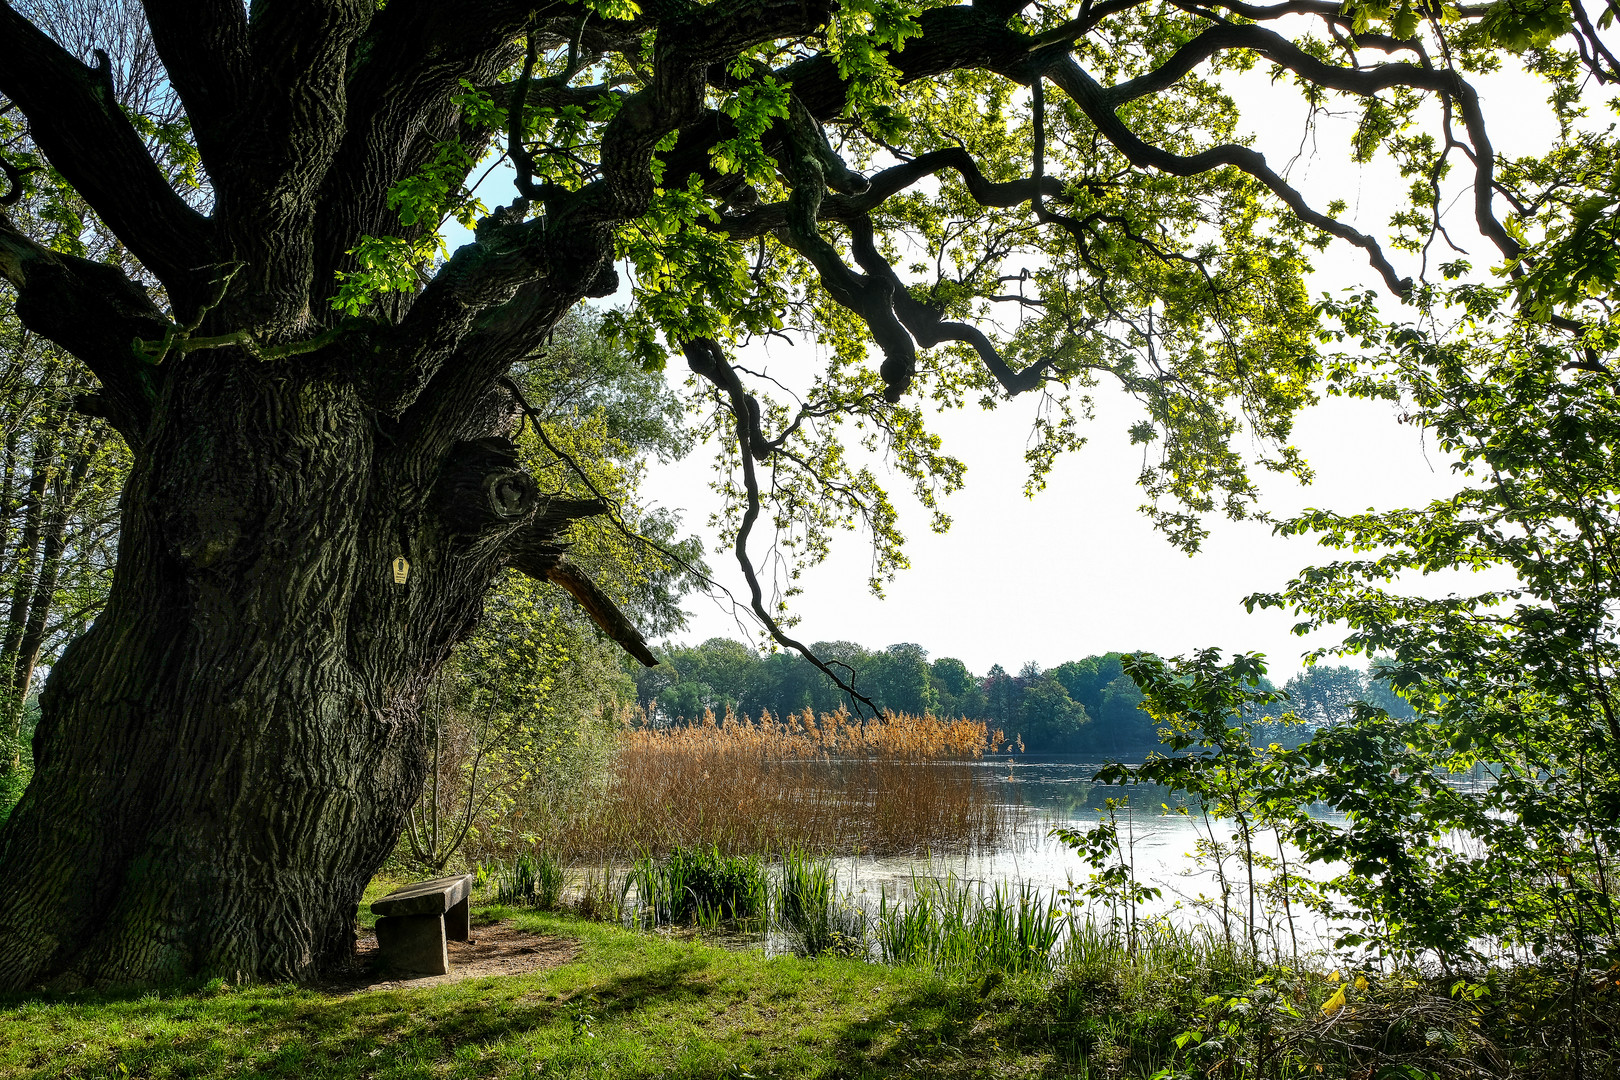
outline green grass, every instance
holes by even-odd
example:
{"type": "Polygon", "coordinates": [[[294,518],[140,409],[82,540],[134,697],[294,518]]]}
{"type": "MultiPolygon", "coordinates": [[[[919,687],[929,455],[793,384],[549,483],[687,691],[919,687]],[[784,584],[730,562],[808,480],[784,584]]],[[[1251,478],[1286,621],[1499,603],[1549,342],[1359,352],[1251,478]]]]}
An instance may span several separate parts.
{"type": "MultiPolygon", "coordinates": [[[[577,961],[530,975],[471,980],[446,986],[334,995],[288,985],[122,995],[13,996],[0,998],[0,1077],[122,1077],[178,1077],[395,1078],[460,1077],[881,1077],[907,1074],[984,1077],[1049,1075],[1050,1053],[1007,1044],[999,1009],[971,983],[952,984],[920,969],[899,969],[840,958],[767,957],[760,951],[733,951],[667,935],[640,933],[563,916],[492,909],[526,929],[580,939],[583,949],[577,961]]],[[[996,989],[1000,996],[1041,993],[1034,986],[996,989]]]]}
{"type": "MultiPolygon", "coordinates": [[[[1458,994],[1454,980],[1395,976],[1333,980],[1324,972],[1255,971],[1237,962],[1210,936],[1149,926],[1134,951],[1093,929],[1068,943],[1058,970],[1043,976],[985,972],[941,974],[927,961],[892,967],[834,955],[809,958],[717,947],[692,936],[634,931],[565,915],[498,907],[480,909],[474,917],[511,919],[522,929],[580,941],[577,960],[534,974],[469,980],[451,985],[341,994],[290,986],[210,987],[185,991],[0,996],[0,1078],[368,1078],[607,1078],[871,1080],[906,1076],[1032,1080],[1145,1078],[1172,1067],[1176,1076],[1477,1077],[1571,1076],[1569,979],[1559,970],[1496,972],[1478,992],[1458,994]],[[1329,1015],[1322,1007],[1339,990],[1349,991],[1343,1011],[1329,1015]]],[[[1578,1000],[1586,1077],[1615,1076],[1620,991],[1592,984],[1578,1000]]]]}

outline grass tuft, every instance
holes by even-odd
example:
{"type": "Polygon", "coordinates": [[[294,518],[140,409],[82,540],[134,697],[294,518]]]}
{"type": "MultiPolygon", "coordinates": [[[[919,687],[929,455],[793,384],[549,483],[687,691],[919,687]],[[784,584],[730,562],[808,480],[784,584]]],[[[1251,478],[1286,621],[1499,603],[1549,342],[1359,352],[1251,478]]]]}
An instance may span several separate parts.
{"type": "Polygon", "coordinates": [[[805,955],[866,956],[870,926],[866,912],[850,898],[838,895],[836,874],[829,860],[812,856],[800,849],[790,849],[782,860],[778,882],[777,923],[797,951],[805,955]]]}
{"type": "Polygon", "coordinates": [[[1057,897],[1028,885],[998,884],[988,892],[970,889],[953,875],[943,879],[913,878],[911,901],[890,903],[886,893],[881,896],[875,923],[879,955],[887,962],[898,964],[925,964],[945,973],[1018,975],[1050,972],[1055,966],[1055,953],[1071,918],[1057,910],[1057,897]]]}
{"type": "Polygon", "coordinates": [[[769,886],[764,860],[758,856],[727,855],[711,844],[708,848],[677,848],[661,859],[644,856],[636,861],[630,871],[630,882],[636,890],[641,921],[655,925],[693,921],[712,928],[722,923],[762,924],[769,910],[769,886]]]}

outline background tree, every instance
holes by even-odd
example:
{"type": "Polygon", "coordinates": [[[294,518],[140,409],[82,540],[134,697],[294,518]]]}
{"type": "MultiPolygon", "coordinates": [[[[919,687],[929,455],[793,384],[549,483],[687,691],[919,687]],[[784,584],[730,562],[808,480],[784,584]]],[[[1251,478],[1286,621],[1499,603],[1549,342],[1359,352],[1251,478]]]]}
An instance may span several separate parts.
{"type": "MultiPolygon", "coordinates": [[[[850,683],[864,692],[869,703],[898,712],[932,711],[939,716],[989,720],[1032,752],[1131,757],[1160,749],[1159,724],[1142,708],[1143,694],[1123,669],[1123,653],[1113,652],[1044,668],[1029,661],[1012,677],[998,664],[982,679],[953,657],[926,663],[926,650],[911,642],[874,650],[849,642],[816,642],[811,648],[819,658],[837,657],[850,683]]],[[[811,708],[819,713],[866,707],[801,655],[779,652],[763,656],[740,642],[713,638],[698,646],[668,646],[658,650],[662,665],[633,673],[638,703],[656,723],[695,723],[709,710],[722,716],[727,708],[754,718],[762,711],[779,718],[811,708]]],[[[1361,703],[1372,703],[1398,716],[1411,716],[1411,706],[1390,689],[1388,665],[1376,664],[1372,671],[1318,663],[1288,680],[1286,697],[1254,713],[1255,741],[1295,746],[1321,727],[1350,721],[1361,703]]],[[[1269,695],[1276,690],[1263,676],[1259,687],[1269,695]]]]}
{"type": "Polygon", "coordinates": [[[73,398],[87,389],[86,372],[14,324],[10,362],[0,376],[11,392],[0,405],[5,421],[4,463],[0,465],[0,518],[5,521],[4,544],[0,549],[0,582],[5,582],[3,632],[0,636],[0,712],[3,719],[0,741],[8,748],[0,772],[20,778],[23,771],[23,721],[37,666],[50,663],[65,642],[83,630],[97,614],[106,595],[116,544],[116,497],[128,465],[122,443],[104,424],[81,417],[73,408],[73,398]]]}
{"type": "Polygon", "coordinates": [[[1083,730],[1091,721],[1084,707],[1073,701],[1061,682],[1049,671],[1043,671],[1037,664],[1029,663],[1021,671],[1017,681],[1021,695],[1015,725],[1018,736],[1027,748],[1034,751],[1070,752],[1083,737],[1083,730]]]}
{"type": "Polygon", "coordinates": [[[1319,728],[1350,719],[1353,703],[1364,700],[1368,691],[1366,672],[1357,668],[1341,665],[1317,665],[1304,675],[1289,680],[1285,686],[1289,711],[1301,720],[1319,728]]]}
{"type": "Polygon", "coordinates": [[[978,681],[961,660],[951,657],[944,657],[934,660],[930,666],[930,682],[938,699],[941,716],[953,716],[978,717],[983,715],[984,703],[978,681]]]}
{"type": "MultiPolygon", "coordinates": [[[[886,454],[930,509],[963,475],[923,423],[922,401],[961,406],[1032,391],[1054,395],[1030,452],[1033,485],[1077,437],[1071,406],[1104,373],[1141,399],[1149,511],[1177,542],[1196,546],[1208,513],[1246,514],[1256,490],[1233,440],[1241,430],[1269,470],[1303,467],[1285,439],[1317,369],[1314,310],[1303,289],[1309,250],[1335,236],[1359,247],[1392,293],[1410,289],[1375,240],[1312,206],[1241,137],[1219,73],[1265,61],[1315,106],[1347,97],[1370,117],[1352,153],[1379,148],[1470,173],[1477,226],[1512,261],[1522,248],[1496,214],[1497,163],[1467,71],[1499,64],[1502,42],[1549,39],[1568,24],[1510,4],[1423,18],[1411,7],[1165,3],[933,6],[927,3],[489,3],[472,10],[431,0],[148,0],[151,41],[184,117],[171,129],[119,99],[114,64],[65,49],[9,2],[0,2],[0,107],[22,114],[42,159],[6,157],[7,197],[65,184],[139,265],[140,272],[47,245],[0,217],[0,266],[22,324],[83,361],[100,384],[80,405],[122,434],[131,451],[113,586],[105,609],[54,665],[34,743],[36,774],[0,836],[0,876],[34,902],[0,911],[0,987],[153,981],[195,972],[303,978],[350,956],[353,907],[418,799],[429,754],[421,700],[507,567],[562,586],[632,654],[654,660],[629,620],[565,553],[567,523],[611,509],[542,484],[523,468],[514,439],[524,412],[509,378],[581,299],[613,294],[624,262],[632,301],[611,327],[645,365],[682,355],[709,405],[697,433],[725,435],[729,526],[754,612],[779,644],[792,647],[748,546],[765,507],[786,582],[850,522],[875,537],[874,588],[904,562],[893,504],[872,470],[844,451],[843,431],[886,454]],[[771,399],[729,353],[753,334],[810,332],[827,346],[827,363],[801,401],[771,399]],[[516,198],[491,210],[470,194],[474,171],[497,144],[515,168],[516,198]],[[447,258],[437,226],[454,216],[475,236],[447,258]],[[997,331],[989,309],[1003,303],[1030,312],[1017,330],[997,331]],[[190,152],[199,167],[178,183],[165,163],[190,152]],[[1012,299],[1003,280],[1022,265],[1029,288],[1012,299]],[[1444,138],[1407,137],[1433,116],[1444,138]],[[933,264],[900,261],[914,241],[933,264]]],[[[1417,215],[1441,205],[1438,189],[1416,186],[1417,215]]]]}
{"type": "Polygon", "coordinates": [[[861,673],[858,688],[872,697],[878,708],[894,712],[919,716],[937,712],[938,699],[932,690],[926,650],[914,643],[892,644],[874,655],[861,673]]]}

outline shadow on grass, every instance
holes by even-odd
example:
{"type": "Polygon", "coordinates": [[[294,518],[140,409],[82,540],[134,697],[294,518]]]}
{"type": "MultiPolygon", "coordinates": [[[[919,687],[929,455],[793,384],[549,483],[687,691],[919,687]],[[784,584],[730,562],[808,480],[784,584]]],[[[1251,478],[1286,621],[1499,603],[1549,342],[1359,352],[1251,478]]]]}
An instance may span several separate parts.
{"type": "MultiPolygon", "coordinates": [[[[1071,994],[1045,980],[1031,978],[1004,980],[999,976],[945,979],[918,974],[918,982],[867,1015],[836,1027],[827,1055],[831,1065],[817,1080],[872,1080],[904,1076],[928,1076],[952,1080],[1022,1078],[1030,1080],[1089,1080],[1093,1077],[1149,1077],[1168,1062],[1167,1052],[1175,1035],[1185,1028],[1185,1018],[1163,1007],[1129,1008],[1083,988],[1071,994]]],[[[760,1059],[750,1071],[771,1076],[769,1059],[760,1059]]]]}
{"type": "Polygon", "coordinates": [[[597,1013],[604,1019],[629,1016],[654,1004],[681,1005],[705,998],[713,994],[713,987],[705,982],[694,982],[692,977],[710,966],[707,959],[699,954],[682,957],[651,970],[620,976],[590,990],[587,996],[595,1001],[597,1013]]]}
{"type": "Polygon", "coordinates": [[[1085,1034],[1052,1010],[1050,991],[1025,983],[990,986],[841,961],[772,960],[697,947],[668,946],[589,930],[599,946],[595,959],[525,976],[493,977],[434,987],[383,990],[338,996],[298,987],[0,997],[0,1075],[11,1077],[203,1077],[241,1075],[292,1080],[511,1077],[717,1080],[745,1075],[812,1080],[859,1080],[914,1075],[959,1079],[1087,1077],[1085,1034]],[[7,1025],[23,1036],[7,1053],[7,1025]]]}
{"type": "Polygon", "coordinates": [[[425,1064],[462,1044],[502,1044],[555,1022],[559,1008],[553,1003],[516,999],[506,994],[498,1003],[472,995],[455,1002],[418,991],[383,991],[338,998],[309,991],[268,989],[207,997],[37,999],[24,1012],[67,1028],[67,1047],[21,1063],[24,1076],[117,1076],[119,1064],[131,1075],[213,1075],[234,1072],[270,1077],[414,1075],[416,1063],[425,1064]],[[95,1015],[95,1030],[78,1039],[74,1013],[95,1015]]]}
{"type": "Polygon", "coordinates": [[[7,1057],[8,1039],[0,1034],[0,1076],[108,1077],[248,1075],[270,1077],[389,1077],[438,1075],[432,1063],[455,1058],[459,1047],[499,1047],[531,1041],[533,1034],[565,1024],[566,995],[547,993],[547,970],[532,977],[489,977],[440,986],[343,993],[332,987],[269,985],[232,989],[191,985],[152,990],[0,995],[0,1030],[21,1036],[26,1025],[36,1037],[13,1044],[24,1055],[7,1057]]]}
{"type": "Polygon", "coordinates": [[[982,1078],[1085,1076],[1083,1057],[1076,1055],[1077,1066],[1054,1057],[1059,1031],[1044,1014],[1039,991],[1034,986],[985,995],[977,982],[930,980],[909,992],[896,996],[868,1017],[842,1025],[830,1050],[832,1069],[823,1075],[829,1080],[873,1080],[901,1076],[927,1076],[962,1080],[982,1078]]]}

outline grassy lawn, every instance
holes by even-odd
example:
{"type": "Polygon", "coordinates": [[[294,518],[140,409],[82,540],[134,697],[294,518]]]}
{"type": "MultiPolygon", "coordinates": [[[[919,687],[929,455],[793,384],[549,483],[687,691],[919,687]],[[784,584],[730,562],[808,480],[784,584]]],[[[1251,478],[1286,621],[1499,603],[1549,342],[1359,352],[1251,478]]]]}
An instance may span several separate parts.
{"type": "Polygon", "coordinates": [[[451,985],[339,995],[290,986],[116,995],[15,996],[0,998],[0,1077],[372,1077],[872,1077],[900,1075],[990,1077],[1085,1075],[1055,1060],[1047,1026],[1035,1040],[1028,1008],[1044,996],[1036,986],[946,981],[924,971],[827,958],[768,957],[561,916],[487,911],[512,916],[523,929],[575,938],[583,945],[577,961],[528,975],[469,980],[451,985]]]}

